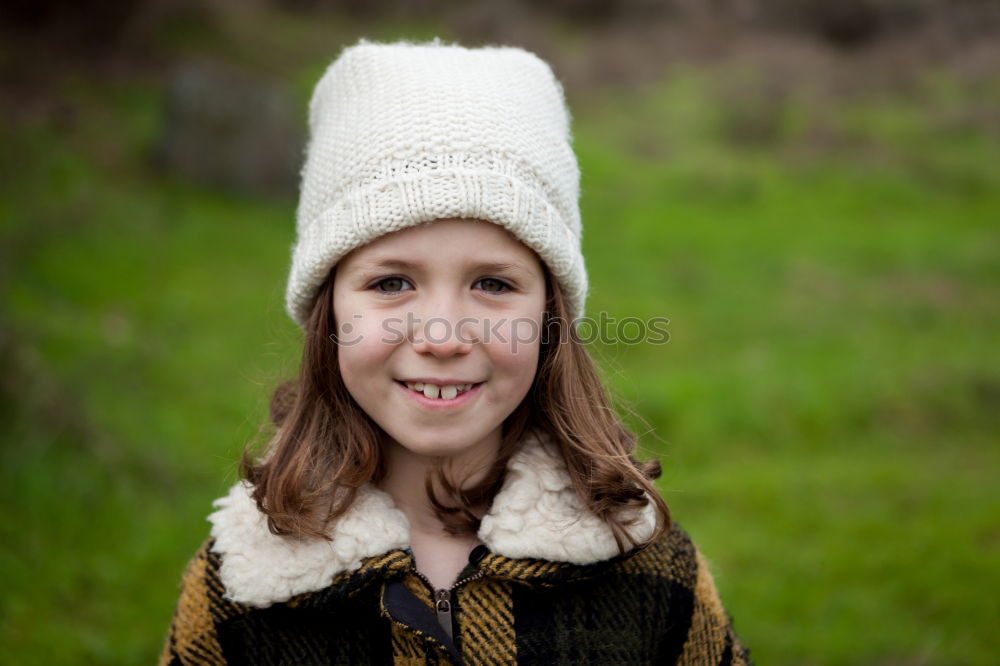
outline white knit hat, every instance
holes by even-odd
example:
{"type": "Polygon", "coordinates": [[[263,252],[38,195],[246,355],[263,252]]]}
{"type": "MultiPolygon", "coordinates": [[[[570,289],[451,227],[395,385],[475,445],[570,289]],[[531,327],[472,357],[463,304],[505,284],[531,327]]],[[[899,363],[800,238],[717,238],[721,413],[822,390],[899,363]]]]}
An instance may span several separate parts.
{"type": "Polygon", "coordinates": [[[296,241],[286,293],[286,310],[304,330],[317,292],[332,267],[350,251],[388,233],[442,218],[474,218],[500,224],[540,255],[565,293],[571,319],[582,315],[587,291],[587,278],[580,246],[579,169],[571,146],[570,121],[561,86],[548,65],[532,53],[513,47],[466,48],[441,42],[381,44],[362,39],[333,61],[315,88],[309,109],[310,138],[301,178],[296,241]]]}

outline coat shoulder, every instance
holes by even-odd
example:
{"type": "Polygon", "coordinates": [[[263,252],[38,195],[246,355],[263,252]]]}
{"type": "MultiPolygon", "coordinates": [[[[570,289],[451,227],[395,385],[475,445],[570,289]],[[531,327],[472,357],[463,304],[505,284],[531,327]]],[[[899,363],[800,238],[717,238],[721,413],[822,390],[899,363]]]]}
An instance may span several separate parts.
{"type": "Polygon", "coordinates": [[[644,575],[645,584],[652,582],[663,590],[667,597],[669,607],[670,627],[664,634],[663,648],[670,657],[666,661],[694,666],[704,664],[752,664],[749,650],[734,630],[732,619],[723,605],[707,561],[688,534],[678,522],[672,521],[670,528],[648,545],[620,561],[615,567],[621,574],[644,575]]]}
{"type": "Polygon", "coordinates": [[[665,582],[694,590],[697,581],[699,562],[699,552],[688,534],[678,522],[671,521],[670,527],[650,543],[621,559],[614,567],[622,574],[643,574],[661,579],[665,582]]]}
{"type": "Polygon", "coordinates": [[[218,640],[217,626],[228,619],[246,613],[251,609],[227,599],[219,573],[221,561],[220,555],[213,551],[214,538],[209,536],[201,544],[187,563],[179,585],[180,591],[171,623],[160,658],[159,664],[225,664],[226,660],[218,640]]]}

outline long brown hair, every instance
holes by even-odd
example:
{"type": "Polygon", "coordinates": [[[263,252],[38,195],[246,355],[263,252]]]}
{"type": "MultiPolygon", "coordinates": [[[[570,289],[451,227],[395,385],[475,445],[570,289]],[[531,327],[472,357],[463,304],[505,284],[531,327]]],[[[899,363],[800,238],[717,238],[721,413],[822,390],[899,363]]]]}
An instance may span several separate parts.
{"type": "MultiPolygon", "coordinates": [[[[537,428],[549,434],[565,460],[572,483],[586,506],[609,525],[621,552],[650,543],[670,526],[670,512],[652,482],[662,474],[658,461],[639,462],[634,456],[637,440],[612,407],[611,397],[600,377],[595,363],[568,317],[563,293],[543,262],[547,300],[537,372],[527,396],[504,421],[497,459],[479,482],[470,486],[447,478],[444,460],[438,460],[425,482],[429,500],[450,534],[476,534],[480,519],[473,507],[489,506],[504,480],[507,463],[528,431],[537,428]],[[652,500],[658,519],[655,534],[640,544],[626,530],[635,520],[636,510],[646,506],[652,500]],[[446,498],[437,497],[439,487],[446,498]]],[[[333,270],[320,289],[306,327],[304,347],[298,377],[280,384],[271,397],[270,418],[274,428],[263,456],[258,461],[252,440],[244,450],[239,463],[240,475],[253,485],[253,497],[273,534],[328,539],[327,528],[349,509],[359,488],[368,482],[378,483],[387,472],[380,444],[388,435],[357,405],[342,381],[338,363],[333,304],[333,270]]]]}

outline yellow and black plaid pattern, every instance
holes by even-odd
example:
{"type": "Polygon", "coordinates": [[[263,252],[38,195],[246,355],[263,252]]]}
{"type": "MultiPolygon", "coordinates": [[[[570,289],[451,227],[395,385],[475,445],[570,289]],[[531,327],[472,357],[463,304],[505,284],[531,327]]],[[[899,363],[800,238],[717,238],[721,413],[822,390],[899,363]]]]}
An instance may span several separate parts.
{"type": "MultiPolygon", "coordinates": [[[[564,664],[589,663],[672,663],[688,665],[743,665],[751,663],[749,652],[734,632],[704,558],[676,523],[668,533],[642,550],[587,566],[541,560],[515,559],[488,553],[475,565],[482,574],[455,588],[455,646],[463,663],[473,665],[529,663],[564,664]]],[[[326,587],[265,608],[251,608],[226,600],[218,574],[219,556],[211,551],[212,540],[208,538],[188,564],[160,665],[250,663],[356,663],[417,665],[455,663],[449,651],[435,639],[388,613],[380,600],[387,581],[398,580],[433,614],[433,593],[413,568],[413,555],[401,549],[368,559],[356,570],[339,575],[326,587]]]]}
{"type": "Polygon", "coordinates": [[[479,579],[468,583],[457,590],[459,646],[466,663],[475,666],[487,666],[516,664],[517,656],[513,606],[509,582],[495,579],[479,579]]]}
{"type": "Polygon", "coordinates": [[[391,623],[391,635],[393,659],[393,664],[397,666],[425,666],[428,662],[427,646],[422,636],[397,623],[391,623]]]}
{"type": "Polygon", "coordinates": [[[216,629],[216,624],[243,612],[239,606],[223,598],[224,588],[218,577],[219,556],[210,550],[212,538],[204,541],[188,564],[182,578],[181,593],[176,606],[173,620],[164,650],[159,661],[160,666],[194,663],[210,666],[227,664],[219,644],[216,629]]]}

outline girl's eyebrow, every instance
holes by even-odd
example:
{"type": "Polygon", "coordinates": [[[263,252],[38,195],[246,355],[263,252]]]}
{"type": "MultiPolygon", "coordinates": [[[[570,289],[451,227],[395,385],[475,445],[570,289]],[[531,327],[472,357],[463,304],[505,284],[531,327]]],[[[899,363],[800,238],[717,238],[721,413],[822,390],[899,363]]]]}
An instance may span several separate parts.
{"type": "MultiPolygon", "coordinates": [[[[363,270],[382,269],[388,269],[407,270],[412,271],[421,269],[421,265],[403,259],[387,258],[383,258],[364,265],[363,270]]],[[[524,268],[520,263],[512,262],[480,262],[469,266],[469,270],[491,272],[504,272],[510,270],[524,270],[524,268]]]]}

